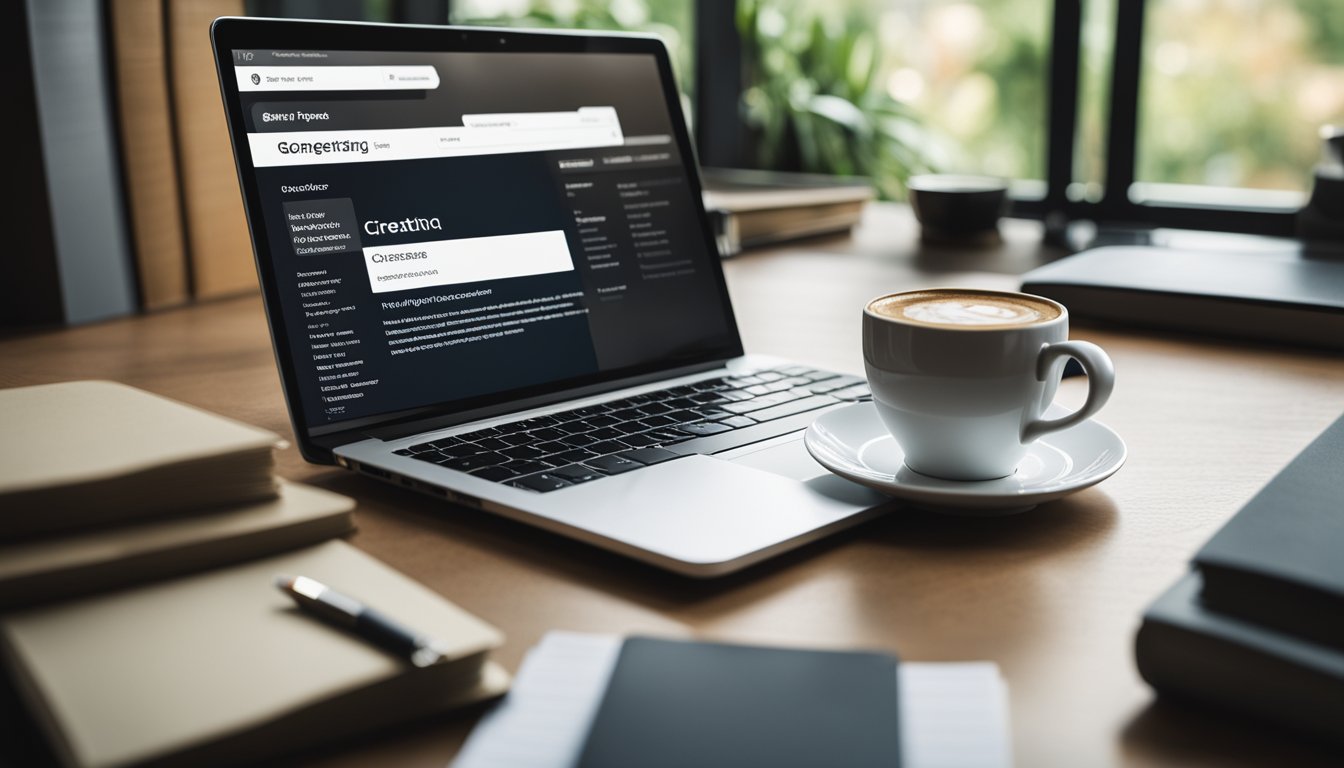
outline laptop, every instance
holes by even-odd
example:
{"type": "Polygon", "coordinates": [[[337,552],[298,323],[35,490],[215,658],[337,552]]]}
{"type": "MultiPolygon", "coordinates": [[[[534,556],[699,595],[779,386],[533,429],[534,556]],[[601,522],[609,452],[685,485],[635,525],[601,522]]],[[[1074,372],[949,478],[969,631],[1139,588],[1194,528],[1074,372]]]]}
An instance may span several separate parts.
{"type": "Polygon", "coordinates": [[[256,19],[223,18],[211,27],[216,61],[276,357],[297,441],[306,460],[334,464],[463,506],[505,516],[694,577],[726,574],[879,514],[888,498],[829,474],[804,450],[802,432],[820,413],[869,397],[863,378],[743,353],[666,48],[653,37],[256,19]]]}

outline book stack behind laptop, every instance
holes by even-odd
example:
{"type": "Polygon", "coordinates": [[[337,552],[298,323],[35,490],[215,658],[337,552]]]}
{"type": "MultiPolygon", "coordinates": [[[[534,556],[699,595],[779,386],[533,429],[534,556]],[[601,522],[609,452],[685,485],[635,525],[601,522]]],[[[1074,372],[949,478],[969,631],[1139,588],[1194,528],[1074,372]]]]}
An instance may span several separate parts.
{"type": "Polygon", "coordinates": [[[785,241],[848,231],[860,222],[865,205],[875,197],[872,184],[868,178],[741,169],[703,168],[701,174],[704,185],[704,204],[710,214],[721,256],[732,256],[744,249],[785,241]]]}
{"type": "Polygon", "coordinates": [[[1338,419],[1240,510],[1195,556],[1192,570],[1149,607],[1135,642],[1139,673],[1161,692],[1263,718],[1344,745],[1340,716],[1344,711],[1344,451],[1344,419],[1338,419]]]}
{"type": "Polygon", "coordinates": [[[161,761],[196,765],[247,762],[500,695],[508,677],[485,657],[503,641],[495,629],[337,538],[353,531],[352,499],[274,477],[273,449],[281,440],[272,433],[119,384],[87,380],[0,391],[0,599],[0,660],[60,761],[77,766],[126,765],[161,761]],[[346,591],[391,619],[439,641],[437,662],[421,666],[298,612],[273,583],[279,574],[298,574],[346,591]]]}

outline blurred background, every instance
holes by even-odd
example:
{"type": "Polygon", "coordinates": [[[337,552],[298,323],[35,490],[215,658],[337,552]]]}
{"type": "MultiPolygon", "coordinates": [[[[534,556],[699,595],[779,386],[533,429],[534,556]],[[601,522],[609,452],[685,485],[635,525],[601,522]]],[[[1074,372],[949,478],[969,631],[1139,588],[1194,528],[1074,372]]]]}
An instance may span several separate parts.
{"type": "Polygon", "coordinates": [[[207,34],[211,19],[224,15],[632,31],[658,35],[671,50],[688,119],[703,166],[866,176],[882,199],[905,200],[908,176],[926,171],[986,174],[1011,180],[1012,215],[1044,219],[1048,235],[1070,221],[1103,221],[1287,235],[1312,186],[1323,126],[1344,124],[1344,0],[572,0],[23,0],[23,23],[4,26],[6,64],[21,75],[0,84],[18,116],[21,141],[42,150],[14,159],[20,194],[15,219],[50,224],[25,230],[17,247],[25,253],[55,254],[55,263],[24,259],[17,279],[0,287],[0,325],[78,322],[250,290],[256,286],[207,34]]]}

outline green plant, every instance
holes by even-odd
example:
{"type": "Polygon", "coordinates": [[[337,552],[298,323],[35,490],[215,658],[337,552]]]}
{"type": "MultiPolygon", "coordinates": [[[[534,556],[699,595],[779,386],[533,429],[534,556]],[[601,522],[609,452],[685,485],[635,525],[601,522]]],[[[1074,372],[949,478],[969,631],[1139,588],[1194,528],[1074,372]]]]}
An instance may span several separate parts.
{"type": "Polygon", "coordinates": [[[870,177],[882,198],[903,198],[904,182],[910,174],[932,170],[924,148],[929,140],[914,110],[890,97],[879,84],[880,54],[869,16],[856,7],[837,17],[778,0],[739,0],[738,26],[742,41],[745,88],[742,98],[743,114],[751,133],[756,160],[760,167],[870,177]]]}

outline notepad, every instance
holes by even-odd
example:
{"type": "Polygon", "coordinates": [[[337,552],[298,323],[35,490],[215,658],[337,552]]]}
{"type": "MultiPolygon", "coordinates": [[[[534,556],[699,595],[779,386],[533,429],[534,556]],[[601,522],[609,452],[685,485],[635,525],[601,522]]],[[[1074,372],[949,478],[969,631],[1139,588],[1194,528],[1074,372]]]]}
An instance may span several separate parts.
{"type": "Polygon", "coordinates": [[[0,541],[68,533],[273,499],[276,494],[272,448],[281,440],[276,434],[125,385],[107,381],[76,381],[0,390],[0,417],[5,439],[0,444],[0,541]]]}
{"type": "MultiPolygon", "coordinates": [[[[572,768],[577,765],[622,647],[622,637],[551,631],[525,658],[509,696],[479,722],[454,763],[452,768],[572,768]]],[[[904,663],[899,666],[901,760],[907,768],[946,766],[1005,768],[1011,764],[1006,687],[993,663],[904,663]]]]}
{"type": "Polygon", "coordinates": [[[340,540],[184,578],[7,615],[0,620],[0,656],[11,667],[17,686],[65,765],[98,768],[157,761],[194,766],[251,764],[319,743],[442,712],[504,693],[509,676],[485,657],[504,639],[497,630],[421,585],[340,540]],[[299,612],[272,583],[277,573],[304,574],[331,585],[445,644],[446,662],[419,669],[357,637],[299,612]]]}

